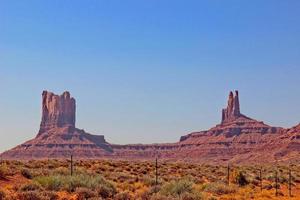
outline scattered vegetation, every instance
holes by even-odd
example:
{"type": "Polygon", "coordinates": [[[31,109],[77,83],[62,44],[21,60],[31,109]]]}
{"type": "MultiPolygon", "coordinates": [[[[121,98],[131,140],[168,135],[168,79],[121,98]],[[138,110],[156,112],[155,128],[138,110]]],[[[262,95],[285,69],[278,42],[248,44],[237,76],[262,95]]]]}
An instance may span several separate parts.
{"type": "Polygon", "coordinates": [[[8,168],[6,164],[4,164],[0,166],[0,179],[5,179],[9,172],[8,168]]]}
{"type": "Polygon", "coordinates": [[[116,191],[115,186],[100,176],[98,175],[81,174],[77,174],[72,176],[70,175],[56,175],[42,176],[34,178],[34,181],[38,183],[47,190],[62,191],[74,192],[77,188],[88,188],[94,191],[99,190],[99,194],[100,193],[105,197],[109,197],[114,195],[116,191]]]}
{"type": "Polygon", "coordinates": [[[110,160],[103,160],[75,161],[74,166],[74,173],[71,177],[70,170],[70,163],[66,161],[52,160],[43,161],[32,161],[28,162],[6,161],[0,167],[0,200],[84,200],[86,199],[95,200],[103,199],[112,200],[205,200],[254,199],[288,199],[289,167],[292,171],[292,175],[291,179],[293,188],[292,193],[296,200],[300,195],[300,167],[297,165],[287,166],[283,165],[278,167],[272,166],[251,166],[232,166],[228,185],[227,166],[221,166],[203,165],[188,163],[159,162],[158,175],[156,182],[155,166],[155,162],[108,161],[110,160]],[[275,196],[275,171],[278,171],[277,175],[278,181],[278,197],[275,196]],[[260,168],[263,181],[260,180],[260,168]]]}
{"type": "Polygon", "coordinates": [[[224,183],[220,182],[212,182],[214,183],[209,183],[205,185],[204,186],[204,191],[214,194],[221,195],[225,194],[229,194],[237,192],[237,188],[236,186],[228,185],[224,183]]]}
{"type": "Polygon", "coordinates": [[[159,193],[163,196],[168,197],[170,197],[178,199],[188,199],[199,200],[203,198],[201,193],[195,190],[193,186],[194,184],[193,182],[185,179],[180,180],[176,181],[175,180],[169,183],[166,183],[161,189],[159,193]]]}

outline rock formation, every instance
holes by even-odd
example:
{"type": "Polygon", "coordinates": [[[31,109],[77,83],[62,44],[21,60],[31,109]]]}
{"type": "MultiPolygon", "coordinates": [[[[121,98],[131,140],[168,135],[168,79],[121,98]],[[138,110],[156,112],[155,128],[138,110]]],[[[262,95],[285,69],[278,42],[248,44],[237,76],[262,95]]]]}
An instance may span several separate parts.
{"type": "Polygon", "coordinates": [[[227,108],[226,108],[222,110],[222,123],[225,123],[236,119],[242,116],[240,112],[239,96],[238,91],[235,91],[235,96],[232,91],[231,91],[229,95],[227,108]]]}
{"type": "Polygon", "coordinates": [[[272,144],[272,148],[267,148],[270,144],[271,141],[275,141],[284,135],[284,129],[279,127],[274,127],[264,124],[263,122],[252,119],[240,113],[240,105],[238,92],[236,90],[235,95],[230,91],[227,108],[222,110],[222,122],[214,127],[206,131],[195,132],[181,137],[180,142],[171,144],[139,145],[113,145],[114,155],[117,157],[132,159],[143,159],[150,158],[157,155],[162,159],[192,161],[219,164],[226,164],[229,162],[239,163],[256,162],[273,162],[278,156],[275,155],[276,144],[272,144]]]}
{"type": "Polygon", "coordinates": [[[69,157],[71,153],[78,158],[83,158],[88,159],[98,157],[102,157],[107,154],[111,154],[112,150],[109,144],[105,140],[103,135],[94,135],[87,133],[84,130],[76,129],[75,124],[76,106],[75,99],[71,97],[69,92],[65,92],[59,96],[45,90],[42,94],[42,117],[39,131],[36,137],[2,154],[3,158],[10,159],[29,159],[62,158],[69,157]]]}
{"type": "Polygon", "coordinates": [[[45,91],[43,91],[42,96],[42,118],[40,126],[39,134],[41,134],[53,128],[63,127],[67,125],[68,126],[75,127],[75,120],[76,104],[75,99],[70,97],[70,93],[66,91],[61,95],[56,95],[51,92],[45,91]]]}
{"type": "Polygon", "coordinates": [[[178,161],[178,160],[191,161],[219,164],[236,163],[250,163],[273,162],[277,160],[285,161],[296,160],[300,155],[300,125],[287,129],[267,125],[260,121],[252,119],[241,113],[239,97],[238,91],[230,92],[227,107],[222,110],[222,119],[221,123],[206,131],[194,132],[181,137],[179,142],[164,144],[138,144],[124,145],[110,144],[106,142],[103,135],[92,135],[75,127],[75,99],[70,97],[69,91],[59,96],[50,92],[44,91],[42,97],[42,117],[40,129],[37,137],[18,146],[0,155],[5,159],[35,159],[64,158],[72,154],[79,159],[100,159],[98,158],[135,159],[142,160],[153,159],[157,156],[162,159],[178,161]]]}

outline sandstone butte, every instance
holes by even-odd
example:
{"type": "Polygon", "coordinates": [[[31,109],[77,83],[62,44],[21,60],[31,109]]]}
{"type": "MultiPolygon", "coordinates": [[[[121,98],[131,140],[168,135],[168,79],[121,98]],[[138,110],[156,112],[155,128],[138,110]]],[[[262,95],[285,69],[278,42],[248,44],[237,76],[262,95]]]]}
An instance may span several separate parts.
{"type": "Polygon", "coordinates": [[[40,125],[40,130],[35,138],[1,154],[3,159],[18,160],[43,159],[64,159],[72,155],[78,159],[107,159],[148,160],[156,158],[173,161],[184,161],[217,164],[234,163],[256,163],[279,162],[295,162],[299,160],[300,148],[300,124],[294,127],[287,129],[270,126],[241,114],[239,96],[238,91],[230,92],[228,99],[227,107],[222,110],[222,118],[221,123],[210,129],[205,131],[191,133],[181,137],[179,142],[174,143],[156,144],[138,144],[124,145],[110,144],[105,140],[103,135],[93,135],[75,127],[76,111],[76,103],[75,99],[71,97],[69,92],[65,92],[61,95],[56,95],[50,92],[44,91],[42,95],[42,117],[40,125]]]}

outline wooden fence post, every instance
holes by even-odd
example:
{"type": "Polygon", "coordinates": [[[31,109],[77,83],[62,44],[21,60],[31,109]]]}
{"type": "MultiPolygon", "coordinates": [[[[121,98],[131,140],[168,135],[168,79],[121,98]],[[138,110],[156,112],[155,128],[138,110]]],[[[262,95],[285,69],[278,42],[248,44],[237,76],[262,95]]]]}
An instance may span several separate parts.
{"type": "Polygon", "coordinates": [[[275,195],[278,196],[278,172],[276,168],[275,177],[275,189],[276,191],[275,195]]]}
{"type": "Polygon", "coordinates": [[[158,183],[158,160],[156,156],[155,170],[155,178],[156,176],[155,180],[155,184],[157,187],[158,183]]]}
{"type": "Polygon", "coordinates": [[[71,172],[71,176],[73,176],[73,155],[71,153],[71,163],[70,168],[71,172]]]}
{"type": "Polygon", "coordinates": [[[263,183],[262,178],[262,166],[260,169],[260,174],[259,175],[260,179],[260,183],[261,193],[263,189],[263,185],[262,181],[263,183]]]}
{"type": "Polygon", "coordinates": [[[227,183],[229,186],[230,182],[230,166],[228,162],[227,171],[227,183]]]}
{"type": "Polygon", "coordinates": [[[291,198],[292,194],[292,190],[291,192],[292,188],[292,175],[291,168],[289,168],[289,195],[291,198]]]}

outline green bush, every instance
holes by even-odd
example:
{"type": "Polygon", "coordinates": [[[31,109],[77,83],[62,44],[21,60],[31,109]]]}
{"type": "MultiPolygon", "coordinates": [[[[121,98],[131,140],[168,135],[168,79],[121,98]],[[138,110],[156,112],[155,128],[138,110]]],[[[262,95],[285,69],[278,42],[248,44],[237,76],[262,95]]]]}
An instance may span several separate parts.
{"type": "Polygon", "coordinates": [[[229,194],[237,192],[237,188],[234,186],[230,186],[226,184],[219,182],[212,182],[214,183],[209,183],[204,186],[204,191],[215,194],[221,195],[225,194],[229,194]]]}
{"type": "Polygon", "coordinates": [[[203,199],[202,194],[196,191],[195,191],[193,187],[194,183],[188,180],[182,179],[184,180],[174,181],[173,181],[162,186],[161,191],[160,189],[159,194],[164,195],[162,196],[177,198],[186,200],[190,200],[190,199],[194,200],[198,200],[203,199]]]}
{"type": "Polygon", "coordinates": [[[112,196],[115,194],[116,190],[114,186],[99,175],[94,175],[94,176],[86,174],[81,174],[72,176],[69,175],[65,176],[61,175],[57,175],[43,176],[35,178],[34,181],[35,181],[48,190],[52,190],[56,191],[63,190],[70,192],[74,192],[77,188],[88,188],[94,191],[99,190],[101,191],[103,195],[112,196]]]}
{"type": "Polygon", "coordinates": [[[40,176],[42,177],[38,177],[34,178],[34,182],[35,181],[48,190],[58,191],[59,190],[62,188],[63,181],[64,181],[62,176],[40,176]]]}
{"type": "Polygon", "coordinates": [[[191,193],[193,190],[193,183],[189,181],[185,180],[181,180],[179,181],[173,181],[167,184],[163,185],[163,187],[161,189],[160,194],[167,196],[172,196],[176,197],[182,195],[180,194],[186,193],[184,192],[191,193]]]}

